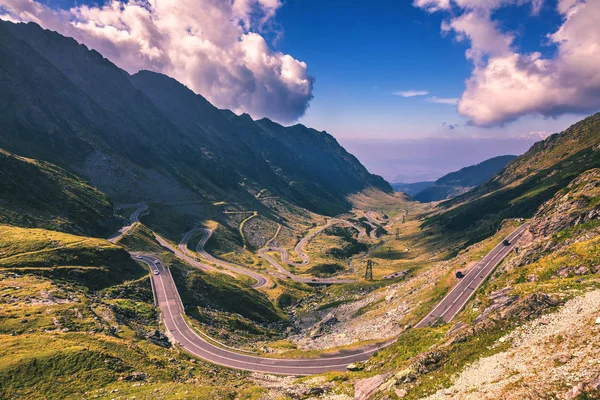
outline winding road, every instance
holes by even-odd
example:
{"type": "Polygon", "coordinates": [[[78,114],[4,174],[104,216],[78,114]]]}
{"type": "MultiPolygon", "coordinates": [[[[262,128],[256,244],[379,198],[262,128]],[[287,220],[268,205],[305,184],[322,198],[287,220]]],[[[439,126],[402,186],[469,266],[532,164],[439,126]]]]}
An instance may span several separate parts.
{"type": "Polygon", "coordinates": [[[361,216],[367,219],[366,223],[371,227],[371,230],[369,235],[371,239],[371,240],[376,241],[378,240],[377,233],[377,226],[375,225],[376,221],[369,215],[373,212],[371,211],[365,211],[367,212],[360,210],[356,211],[356,213],[361,216]]]}
{"type": "MultiPolygon", "coordinates": [[[[188,353],[209,362],[231,368],[266,373],[285,375],[308,375],[321,373],[333,370],[345,370],[350,363],[365,361],[378,351],[390,346],[394,341],[389,341],[381,345],[341,353],[328,357],[291,359],[269,358],[244,354],[218,346],[208,339],[199,335],[187,322],[184,317],[184,308],[170,272],[157,257],[146,255],[135,257],[148,265],[151,270],[157,305],[161,311],[166,330],[171,338],[188,353]]],[[[480,261],[438,305],[432,312],[416,325],[416,328],[427,326],[438,318],[449,321],[462,309],[473,293],[491,272],[496,265],[511,252],[518,240],[527,228],[527,224],[521,226],[506,238],[511,242],[507,247],[501,243],[480,261]]]]}
{"type": "Polygon", "coordinates": [[[134,205],[138,207],[131,215],[129,219],[129,224],[124,226],[118,231],[114,234],[108,238],[108,241],[114,244],[115,243],[130,230],[135,222],[139,222],[139,216],[147,210],[147,205],[143,203],[139,203],[139,204],[134,205]]]}
{"type": "Polygon", "coordinates": [[[247,276],[255,280],[257,282],[251,287],[257,289],[268,285],[269,281],[266,277],[247,268],[227,261],[216,258],[207,252],[204,247],[213,234],[212,230],[205,228],[197,228],[186,233],[178,246],[180,251],[189,254],[187,244],[192,236],[197,232],[204,233],[197,246],[197,253],[203,258],[208,261],[221,266],[228,270],[238,274],[247,276]]]}
{"type": "Polygon", "coordinates": [[[282,248],[268,244],[258,251],[258,255],[264,259],[282,275],[286,278],[298,282],[310,284],[344,284],[356,282],[355,279],[316,278],[309,278],[297,276],[282,266],[267,253],[270,251],[279,252],[283,262],[289,265],[296,266],[305,266],[310,263],[310,259],[308,255],[303,252],[304,247],[315,237],[328,228],[337,224],[343,224],[351,227],[355,229],[359,232],[359,238],[366,238],[366,230],[353,224],[348,221],[334,218],[327,221],[328,222],[302,238],[296,245],[294,250],[302,261],[301,263],[292,262],[289,258],[288,252],[282,248]]]}
{"type": "MultiPolygon", "coordinates": [[[[205,246],[212,235],[213,231],[207,228],[197,228],[186,233],[179,245],[179,253],[185,252],[190,258],[190,255],[187,244],[192,236],[197,233],[202,233],[203,235],[196,248],[197,253],[204,259],[208,261],[221,266],[232,272],[248,276],[256,280],[256,284],[251,286],[256,289],[266,286],[269,281],[267,277],[251,270],[244,266],[220,259],[213,256],[205,250],[205,246]]],[[[314,284],[342,284],[356,282],[352,279],[309,278],[294,275],[290,272],[266,253],[271,250],[278,251],[281,249],[268,247],[259,250],[258,254],[273,266],[278,272],[271,272],[272,275],[282,279],[290,279],[301,283],[314,284]]]]}
{"type": "MultiPolygon", "coordinates": [[[[176,344],[190,354],[211,363],[231,368],[257,372],[284,375],[311,375],[333,370],[344,371],[349,364],[367,360],[375,353],[391,345],[394,341],[388,341],[384,343],[350,351],[342,351],[335,355],[315,358],[272,358],[249,355],[215,344],[213,340],[203,337],[188,324],[184,316],[184,308],[170,271],[163,264],[156,256],[131,254],[133,258],[146,263],[152,272],[151,276],[156,302],[161,311],[162,317],[167,333],[176,344]]],[[[509,253],[515,246],[519,238],[527,228],[527,224],[523,224],[506,238],[511,242],[507,247],[500,243],[473,268],[451,291],[416,327],[425,327],[439,318],[449,321],[459,312],[477,289],[493,270],[509,253]]],[[[190,260],[202,265],[161,238],[169,248],[186,261],[190,260]]],[[[204,251],[204,245],[210,236],[205,229],[205,235],[198,245],[204,251]]],[[[206,253],[216,263],[232,264],[217,259],[206,253]]],[[[188,241],[193,233],[188,232],[188,241]]],[[[244,267],[243,272],[249,272],[244,267]]]]}
{"type": "Polygon", "coordinates": [[[285,359],[269,358],[244,354],[218,346],[200,335],[188,324],[184,317],[183,305],[170,272],[157,257],[146,255],[140,255],[138,259],[147,264],[152,271],[152,278],[155,291],[156,301],[162,313],[162,317],[168,334],[177,344],[190,354],[209,362],[231,368],[257,372],[285,375],[310,375],[335,370],[342,371],[351,363],[367,360],[376,352],[392,344],[391,342],[378,346],[373,346],[357,350],[342,352],[336,355],[326,357],[312,358],[285,359]]]}

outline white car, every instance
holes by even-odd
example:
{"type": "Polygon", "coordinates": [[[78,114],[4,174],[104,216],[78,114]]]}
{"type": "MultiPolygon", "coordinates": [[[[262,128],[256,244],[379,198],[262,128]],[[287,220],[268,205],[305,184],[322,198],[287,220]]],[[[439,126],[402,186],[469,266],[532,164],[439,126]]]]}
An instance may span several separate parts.
{"type": "Polygon", "coordinates": [[[160,264],[160,260],[156,260],[155,259],[154,264],[159,265],[160,264]]]}
{"type": "Polygon", "coordinates": [[[157,270],[156,269],[153,273],[155,274],[153,275],[159,275],[159,271],[157,270]]]}
{"type": "Polygon", "coordinates": [[[142,259],[142,257],[143,256],[139,255],[135,257],[138,259],[142,259]]]}

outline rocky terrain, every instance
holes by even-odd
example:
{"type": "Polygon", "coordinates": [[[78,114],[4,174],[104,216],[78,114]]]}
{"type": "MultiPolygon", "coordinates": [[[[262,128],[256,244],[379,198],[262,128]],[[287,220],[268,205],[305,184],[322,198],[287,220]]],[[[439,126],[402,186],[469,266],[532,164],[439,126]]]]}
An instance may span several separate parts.
{"type": "Polygon", "coordinates": [[[510,343],[509,349],[481,359],[465,368],[451,386],[440,390],[426,399],[486,399],[563,398],[569,400],[579,398],[586,392],[589,399],[600,395],[600,360],[596,354],[600,344],[600,290],[591,290],[569,301],[556,312],[537,318],[498,340],[497,344],[510,343]]]}
{"type": "Polygon", "coordinates": [[[585,172],[575,179],[552,199],[539,208],[534,217],[530,229],[538,237],[545,238],[556,233],[570,228],[588,224],[597,224],[600,219],[600,204],[598,200],[600,197],[600,169],[596,168],[585,172]]]}

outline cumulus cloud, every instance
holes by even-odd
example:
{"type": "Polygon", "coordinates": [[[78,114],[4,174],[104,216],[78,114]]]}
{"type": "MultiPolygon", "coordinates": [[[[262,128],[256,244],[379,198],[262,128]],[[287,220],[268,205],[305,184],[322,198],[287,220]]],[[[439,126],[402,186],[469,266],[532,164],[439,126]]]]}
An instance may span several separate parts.
{"type": "Polygon", "coordinates": [[[522,53],[515,47],[513,34],[501,30],[498,22],[492,19],[493,12],[501,7],[530,5],[532,13],[539,12],[543,4],[543,0],[492,0],[483,2],[476,0],[415,0],[413,4],[430,12],[446,12],[449,18],[442,24],[442,32],[455,34],[456,38],[471,43],[466,55],[474,64],[473,73],[466,83],[466,89],[458,103],[458,112],[471,118],[474,124],[485,126],[500,124],[530,114],[555,117],[567,113],[588,113],[600,110],[600,1],[568,0],[558,0],[557,10],[564,19],[555,32],[548,34],[548,41],[556,46],[557,52],[552,58],[544,58],[540,52],[522,53]]]}
{"type": "Polygon", "coordinates": [[[131,73],[147,69],[170,75],[205,97],[218,107],[229,108],[237,112],[247,112],[256,117],[266,116],[284,122],[293,121],[304,114],[312,97],[313,79],[309,74],[305,63],[271,48],[260,33],[265,26],[271,22],[276,12],[282,5],[281,0],[148,0],[110,1],[101,6],[77,6],[67,10],[54,9],[33,0],[0,0],[0,18],[22,21],[31,21],[74,38],[101,53],[122,68],[131,73]]]}
{"type": "Polygon", "coordinates": [[[397,91],[392,94],[403,97],[411,97],[428,95],[429,93],[428,91],[422,90],[410,90],[406,91],[397,91]]]}

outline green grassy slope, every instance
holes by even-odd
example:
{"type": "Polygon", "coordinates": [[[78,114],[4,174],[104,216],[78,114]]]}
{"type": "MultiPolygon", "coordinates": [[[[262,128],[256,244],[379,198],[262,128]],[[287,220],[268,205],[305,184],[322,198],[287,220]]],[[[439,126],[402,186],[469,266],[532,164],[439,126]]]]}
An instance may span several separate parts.
{"type": "Polygon", "coordinates": [[[118,221],[113,218],[112,205],[105,195],[76,176],[50,163],[20,157],[0,149],[0,224],[8,224],[25,227],[42,227],[48,229],[80,234],[107,236],[118,227],[118,221]]]}
{"type": "Polygon", "coordinates": [[[144,71],[131,76],[97,53],[71,39],[44,29],[35,24],[15,24],[0,20],[0,88],[0,103],[8,105],[0,110],[0,147],[25,156],[48,161],[77,172],[118,202],[129,203],[143,201],[178,202],[206,197],[218,202],[231,195],[241,202],[256,203],[255,193],[265,188],[275,195],[285,197],[296,204],[313,210],[332,214],[347,211],[351,208],[346,196],[372,186],[391,192],[391,188],[382,178],[369,174],[356,158],[346,152],[330,135],[301,126],[285,127],[267,120],[255,121],[246,114],[240,116],[228,111],[220,110],[173,79],[160,74],[144,71]]]}
{"type": "Polygon", "coordinates": [[[424,226],[437,228],[450,235],[466,235],[472,243],[478,241],[494,232],[505,218],[532,216],[539,206],[552,197],[556,192],[565,187],[577,176],[588,169],[600,167],[600,112],[579,122],[562,133],[553,135],[546,140],[536,143],[529,151],[512,162],[492,179],[464,195],[440,204],[442,212],[426,220],[424,226]]]}
{"type": "Polygon", "coordinates": [[[222,274],[211,274],[188,267],[176,260],[172,260],[169,264],[175,281],[180,292],[181,297],[184,304],[236,314],[257,322],[276,322],[282,320],[282,316],[264,294],[244,286],[233,278],[222,274]]]}
{"type": "Polygon", "coordinates": [[[448,174],[440,178],[432,185],[412,197],[417,200],[423,202],[429,202],[442,200],[453,197],[463,193],[468,190],[483,183],[492,177],[506,166],[511,161],[517,157],[510,155],[505,155],[492,158],[475,165],[469,166],[448,174]]]}
{"type": "Polygon", "coordinates": [[[114,245],[103,239],[96,239],[40,229],[29,229],[0,225],[0,270],[18,272],[25,272],[50,277],[58,281],[65,281],[83,285],[93,289],[100,289],[129,280],[138,279],[147,274],[146,270],[131,259],[129,255],[123,248],[114,245]]]}

